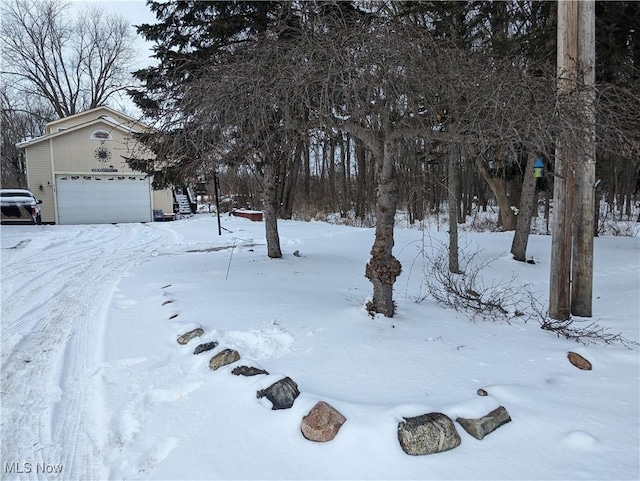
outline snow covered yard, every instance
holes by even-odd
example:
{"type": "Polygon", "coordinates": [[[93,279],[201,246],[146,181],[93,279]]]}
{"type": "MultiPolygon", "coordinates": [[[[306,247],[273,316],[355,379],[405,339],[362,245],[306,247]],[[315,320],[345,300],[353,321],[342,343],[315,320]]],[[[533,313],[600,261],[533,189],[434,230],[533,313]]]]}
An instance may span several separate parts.
{"type": "MultiPolygon", "coordinates": [[[[369,317],[363,306],[372,289],[363,274],[374,234],[372,229],[290,221],[278,223],[285,258],[273,261],[266,257],[263,223],[223,216],[224,235],[218,236],[215,216],[200,215],[171,223],[74,226],[9,226],[2,229],[2,479],[192,479],[638,479],[640,475],[640,362],[637,348],[584,346],[541,330],[536,322],[475,323],[430,301],[414,302],[424,292],[422,246],[445,241],[446,232],[396,229],[396,254],[404,266],[394,290],[399,312],[395,318],[369,317]],[[512,420],[479,442],[455,424],[463,442],[457,449],[428,456],[407,456],[399,446],[396,430],[401,418],[439,411],[451,417],[480,417],[499,406],[507,408],[512,420]],[[308,442],[300,432],[300,421],[319,400],[328,402],[348,418],[335,439],[327,443],[308,442]],[[302,392],[291,409],[273,411],[268,400],[256,398],[256,392],[285,376],[292,377],[302,392]],[[242,360],[212,372],[208,359],[224,348],[237,349],[242,360]],[[235,365],[263,367],[269,376],[240,377],[229,374],[235,365]],[[566,360],[571,349],[592,362],[593,371],[579,371],[566,360]],[[175,342],[178,336],[200,326],[205,335],[183,346],[175,342]],[[218,341],[215,351],[193,355],[196,344],[218,341]],[[480,387],[489,393],[485,398],[475,394],[480,387]]],[[[609,237],[595,239],[594,321],[635,342],[640,341],[640,239],[609,237]]],[[[460,245],[481,249],[482,258],[495,259],[485,276],[530,284],[546,305],[548,293],[550,236],[531,236],[529,247],[535,266],[510,260],[511,233],[466,234],[460,245]]]]}

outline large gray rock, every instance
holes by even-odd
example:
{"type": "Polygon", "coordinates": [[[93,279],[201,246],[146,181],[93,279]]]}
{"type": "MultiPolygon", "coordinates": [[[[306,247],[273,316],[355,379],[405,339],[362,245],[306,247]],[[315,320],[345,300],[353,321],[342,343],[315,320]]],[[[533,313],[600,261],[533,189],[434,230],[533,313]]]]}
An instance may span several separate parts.
{"type": "Polygon", "coordinates": [[[178,337],[177,342],[182,345],[186,345],[188,343],[193,339],[201,336],[204,334],[204,330],[200,328],[197,328],[185,333],[178,337]]]}
{"type": "Polygon", "coordinates": [[[403,450],[410,455],[426,455],[441,452],[455,448],[461,443],[461,438],[457,432],[453,421],[448,417],[441,413],[429,413],[416,417],[404,418],[404,422],[399,423],[398,428],[398,439],[403,450]]]}
{"type": "Polygon", "coordinates": [[[304,416],[301,425],[301,430],[304,437],[310,441],[321,442],[326,442],[334,439],[340,429],[346,420],[342,414],[330,405],[322,401],[316,404],[306,416],[304,416]]]}
{"type": "Polygon", "coordinates": [[[211,359],[209,363],[209,369],[216,370],[223,366],[230,364],[239,360],[240,356],[238,352],[234,350],[230,349],[224,349],[213,357],[211,359]]]}
{"type": "Polygon", "coordinates": [[[464,429],[468,433],[475,438],[481,440],[488,434],[492,432],[501,426],[511,421],[508,411],[502,405],[482,418],[472,419],[458,417],[456,420],[464,429]]]}
{"type": "Polygon", "coordinates": [[[291,378],[287,377],[278,381],[267,388],[257,392],[257,398],[266,397],[272,404],[272,410],[287,409],[292,407],[296,398],[298,397],[300,393],[297,385],[291,378]]]}

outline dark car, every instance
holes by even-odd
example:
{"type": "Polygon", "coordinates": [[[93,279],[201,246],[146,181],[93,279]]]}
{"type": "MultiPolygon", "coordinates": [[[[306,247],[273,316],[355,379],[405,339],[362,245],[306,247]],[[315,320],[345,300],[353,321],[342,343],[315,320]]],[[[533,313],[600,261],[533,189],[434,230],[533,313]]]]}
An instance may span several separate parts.
{"type": "Polygon", "coordinates": [[[41,214],[39,205],[43,201],[37,199],[30,190],[18,189],[1,189],[0,194],[1,224],[41,224],[41,214]]]}

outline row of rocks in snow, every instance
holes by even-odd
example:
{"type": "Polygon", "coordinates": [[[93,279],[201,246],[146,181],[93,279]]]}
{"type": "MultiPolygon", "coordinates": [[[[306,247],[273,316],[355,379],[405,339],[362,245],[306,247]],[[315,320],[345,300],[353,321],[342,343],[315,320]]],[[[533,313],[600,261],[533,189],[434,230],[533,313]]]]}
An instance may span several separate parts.
{"type": "MultiPolygon", "coordinates": [[[[429,413],[421,416],[406,418],[398,426],[398,437],[401,447],[407,454],[414,455],[431,454],[455,448],[462,442],[452,419],[441,413],[429,413]]],[[[347,418],[327,402],[319,401],[303,418],[301,424],[301,432],[306,439],[316,442],[326,442],[334,439],[347,418]]],[[[300,392],[296,383],[288,376],[257,392],[257,398],[266,398],[271,402],[273,410],[288,409],[292,407],[300,392]]],[[[511,420],[506,409],[502,406],[479,419],[456,418],[456,421],[471,435],[477,439],[481,439],[488,434],[511,420]]],[[[238,361],[242,358],[236,350],[225,348],[210,358],[209,366],[213,371],[238,361]]],[[[267,371],[249,366],[239,366],[233,369],[232,374],[245,376],[268,375],[267,371]]],[[[185,345],[205,333],[200,327],[178,337],[178,344],[185,345]]],[[[216,341],[199,344],[194,351],[195,355],[212,350],[219,345],[216,341]]]]}
{"type": "MultiPolygon", "coordinates": [[[[397,433],[399,442],[404,452],[410,455],[425,455],[446,451],[457,447],[461,442],[454,421],[445,414],[433,412],[414,417],[406,417],[398,424],[397,433]]],[[[326,442],[334,439],[347,418],[327,402],[320,401],[303,418],[301,424],[301,432],[306,439],[316,442],[326,442]]],[[[481,418],[465,418],[459,417],[455,420],[469,435],[479,440],[512,420],[505,406],[500,406],[481,418]]],[[[288,376],[263,389],[256,392],[257,399],[266,397],[271,403],[273,410],[288,409],[292,407],[300,392],[296,383],[288,376]]],[[[238,361],[242,358],[236,350],[226,348],[214,355],[209,362],[210,370],[215,370],[238,361]]],[[[242,376],[268,375],[268,371],[250,366],[238,366],[233,369],[232,374],[242,376]]],[[[185,345],[205,333],[200,327],[178,337],[178,344],[185,345]]],[[[591,369],[590,363],[575,353],[569,353],[569,361],[581,369],[591,369]]],[[[219,345],[214,341],[197,345],[194,351],[195,355],[212,350],[219,345]]],[[[489,393],[480,388],[476,394],[484,397],[489,393]]]]}

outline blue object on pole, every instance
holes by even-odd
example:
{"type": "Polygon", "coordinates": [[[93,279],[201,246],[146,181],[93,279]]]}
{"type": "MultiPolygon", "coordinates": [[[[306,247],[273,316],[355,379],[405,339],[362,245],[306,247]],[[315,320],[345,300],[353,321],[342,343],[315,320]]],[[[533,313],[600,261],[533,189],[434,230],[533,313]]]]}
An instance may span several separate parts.
{"type": "Polygon", "coordinates": [[[538,157],[534,163],[534,176],[535,178],[539,178],[543,177],[544,173],[544,165],[543,161],[539,158],[538,157]]]}

